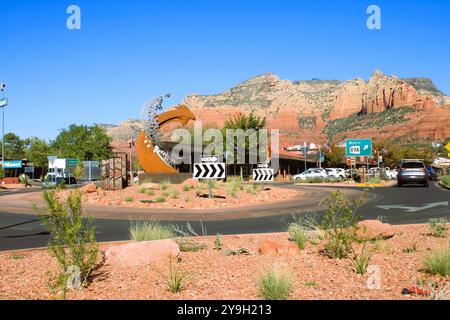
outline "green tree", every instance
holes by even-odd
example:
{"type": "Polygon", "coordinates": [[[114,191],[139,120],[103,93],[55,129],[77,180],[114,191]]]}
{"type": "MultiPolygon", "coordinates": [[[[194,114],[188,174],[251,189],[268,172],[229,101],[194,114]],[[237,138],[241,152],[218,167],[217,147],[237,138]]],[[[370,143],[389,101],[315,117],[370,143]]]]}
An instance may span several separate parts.
{"type": "Polygon", "coordinates": [[[27,159],[31,161],[35,166],[43,168],[48,168],[48,156],[52,154],[50,145],[44,140],[36,137],[30,139],[29,147],[25,151],[25,155],[27,159]]]}
{"type": "MultiPolygon", "coordinates": [[[[25,150],[28,144],[29,144],[29,140],[28,139],[22,140],[19,136],[14,133],[7,133],[4,138],[5,142],[5,159],[14,160],[20,160],[24,158],[25,158],[25,150]]],[[[2,144],[0,141],[0,151],[2,147],[2,144]]]]}
{"type": "Polygon", "coordinates": [[[63,158],[75,158],[81,160],[99,160],[109,158],[112,156],[111,137],[108,136],[105,129],[95,125],[91,126],[77,125],[73,124],[67,129],[63,129],[52,143],[51,146],[58,157],[63,158]]]}
{"type": "Polygon", "coordinates": [[[2,166],[1,168],[0,166],[0,188],[2,187],[2,183],[1,185],[3,179],[5,176],[5,171],[2,166]]]}
{"type": "Polygon", "coordinates": [[[337,167],[345,163],[346,163],[345,150],[345,148],[339,147],[336,145],[331,145],[330,148],[325,148],[322,150],[324,153],[325,161],[324,166],[327,167],[337,167]]]}
{"type": "MultiPolygon", "coordinates": [[[[265,128],[266,124],[266,120],[257,116],[256,117],[252,111],[249,115],[239,114],[230,119],[226,121],[222,130],[223,135],[226,140],[226,131],[230,129],[235,130],[241,130],[245,131],[253,129],[257,134],[259,130],[265,128]]],[[[250,146],[249,139],[245,139],[243,143],[245,145],[238,146],[238,140],[235,136],[233,145],[244,149],[246,158],[249,156],[250,146]]],[[[235,153],[234,158],[236,162],[237,158],[235,153]]],[[[258,143],[257,150],[259,150],[259,140],[258,143]]]]}

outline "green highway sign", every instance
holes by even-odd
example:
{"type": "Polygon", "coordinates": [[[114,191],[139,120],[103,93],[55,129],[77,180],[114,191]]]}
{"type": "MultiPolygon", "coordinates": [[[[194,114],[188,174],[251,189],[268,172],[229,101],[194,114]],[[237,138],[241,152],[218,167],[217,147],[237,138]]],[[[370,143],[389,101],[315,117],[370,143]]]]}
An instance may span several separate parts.
{"type": "Polygon", "coordinates": [[[372,155],[372,139],[347,139],[346,142],[346,153],[347,157],[371,157],[372,155]]]}
{"type": "Polygon", "coordinates": [[[8,105],[8,100],[7,98],[3,98],[1,99],[0,100],[0,108],[5,107],[8,105]]]}
{"type": "Polygon", "coordinates": [[[77,166],[79,162],[77,159],[68,159],[67,161],[68,165],[75,166],[77,166]]]}

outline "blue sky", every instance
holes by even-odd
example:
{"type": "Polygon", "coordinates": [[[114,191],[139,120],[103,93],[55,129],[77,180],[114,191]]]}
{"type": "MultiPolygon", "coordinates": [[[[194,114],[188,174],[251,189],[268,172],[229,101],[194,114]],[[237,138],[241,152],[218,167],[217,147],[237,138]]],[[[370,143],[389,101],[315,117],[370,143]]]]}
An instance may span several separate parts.
{"type": "Polygon", "coordinates": [[[345,0],[341,1],[259,0],[192,0],[188,1],[100,0],[0,0],[0,81],[8,84],[7,96],[11,102],[6,111],[6,131],[16,132],[22,137],[37,136],[48,139],[54,138],[60,129],[72,124],[118,123],[128,118],[138,118],[143,102],[167,91],[173,94],[167,104],[176,105],[189,93],[211,94],[220,92],[250,77],[272,71],[283,79],[297,80],[314,78],[347,80],[356,77],[368,79],[375,69],[402,77],[424,76],[432,78],[438,87],[450,95],[450,0],[418,1],[345,0]],[[70,31],[66,27],[66,9],[72,3],[81,7],[81,30],[70,31]],[[380,6],[382,14],[382,30],[368,30],[366,9],[371,3],[380,6]]]}

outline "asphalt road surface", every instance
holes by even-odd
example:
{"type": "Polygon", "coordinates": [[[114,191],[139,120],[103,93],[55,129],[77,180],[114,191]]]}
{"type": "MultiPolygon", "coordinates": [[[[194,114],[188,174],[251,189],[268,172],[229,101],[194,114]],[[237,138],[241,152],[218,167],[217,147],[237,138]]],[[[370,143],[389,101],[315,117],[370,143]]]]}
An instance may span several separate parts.
{"type": "MultiPolygon", "coordinates": [[[[240,209],[214,210],[214,212],[205,212],[200,216],[193,210],[192,215],[187,214],[186,219],[178,219],[171,216],[163,222],[177,225],[183,228],[189,222],[199,235],[202,235],[202,225],[208,235],[223,234],[240,234],[274,232],[285,231],[286,219],[291,218],[292,214],[302,214],[314,212],[319,218],[324,214],[326,208],[318,203],[337,188],[333,187],[315,187],[286,185],[290,188],[300,188],[309,194],[307,199],[298,199],[278,204],[273,204],[247,209],[240,209]],[[215,217],[216,212],[219,218],[215,217]]],[[[441,188],[433,183],[430,188],[414,187],[396,188],[398,187],[377,188],[369,191],[366,204],[359,209],[358,213],[365,219],[376,219],[381,217],[384,222],[395,224],[405,224],[426,223],[430,218],[439,217],[450,217],[450,191],[441,188]]],[[[19,202],[13,203],[6,201],[14,192],[1,192],[0,197],[0,250],[9,250],[42,247],[46,245],[49,235],[29,208],[22,206],[19,202]]],[[[106,217],[95,219],[97,241],[112,241],[129,240],[128,229],[132,218],[143,219],[141,211],[115,207],[116,215],[123,218],[111,218],[104,214],[112,210],[108,208],[96,212],[106,217]]],[[[351,188],[339,188],[343,191],[347,192],[355,197],[360,195],[362,191],[351,188]]],[[[88,213],[94,212],[96,209],[87,209],[88,213]]],[[[30,194],[37,191],[23,191],[30,194]]],[[[163,213],[169,210],[157,210],[163,213]]]]}

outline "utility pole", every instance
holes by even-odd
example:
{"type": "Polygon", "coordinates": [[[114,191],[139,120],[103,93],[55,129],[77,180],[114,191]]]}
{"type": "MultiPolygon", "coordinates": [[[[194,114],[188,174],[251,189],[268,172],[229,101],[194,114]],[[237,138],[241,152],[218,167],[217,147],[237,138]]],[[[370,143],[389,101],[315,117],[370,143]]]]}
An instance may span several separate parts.
{"type": "Polygon", "coordinates": [[[5,120],[4,113],[5,108],[8,104],[8,100],[5,98],[4,93],[4,92],[6,88],[6,84],[2,83],[0,83],[0,92],[2,93],[2,97],[0,100],[0,108],[2,108],[2,167],[4,167],[5,155],[5,125],[4,118],[5,120]]]}

